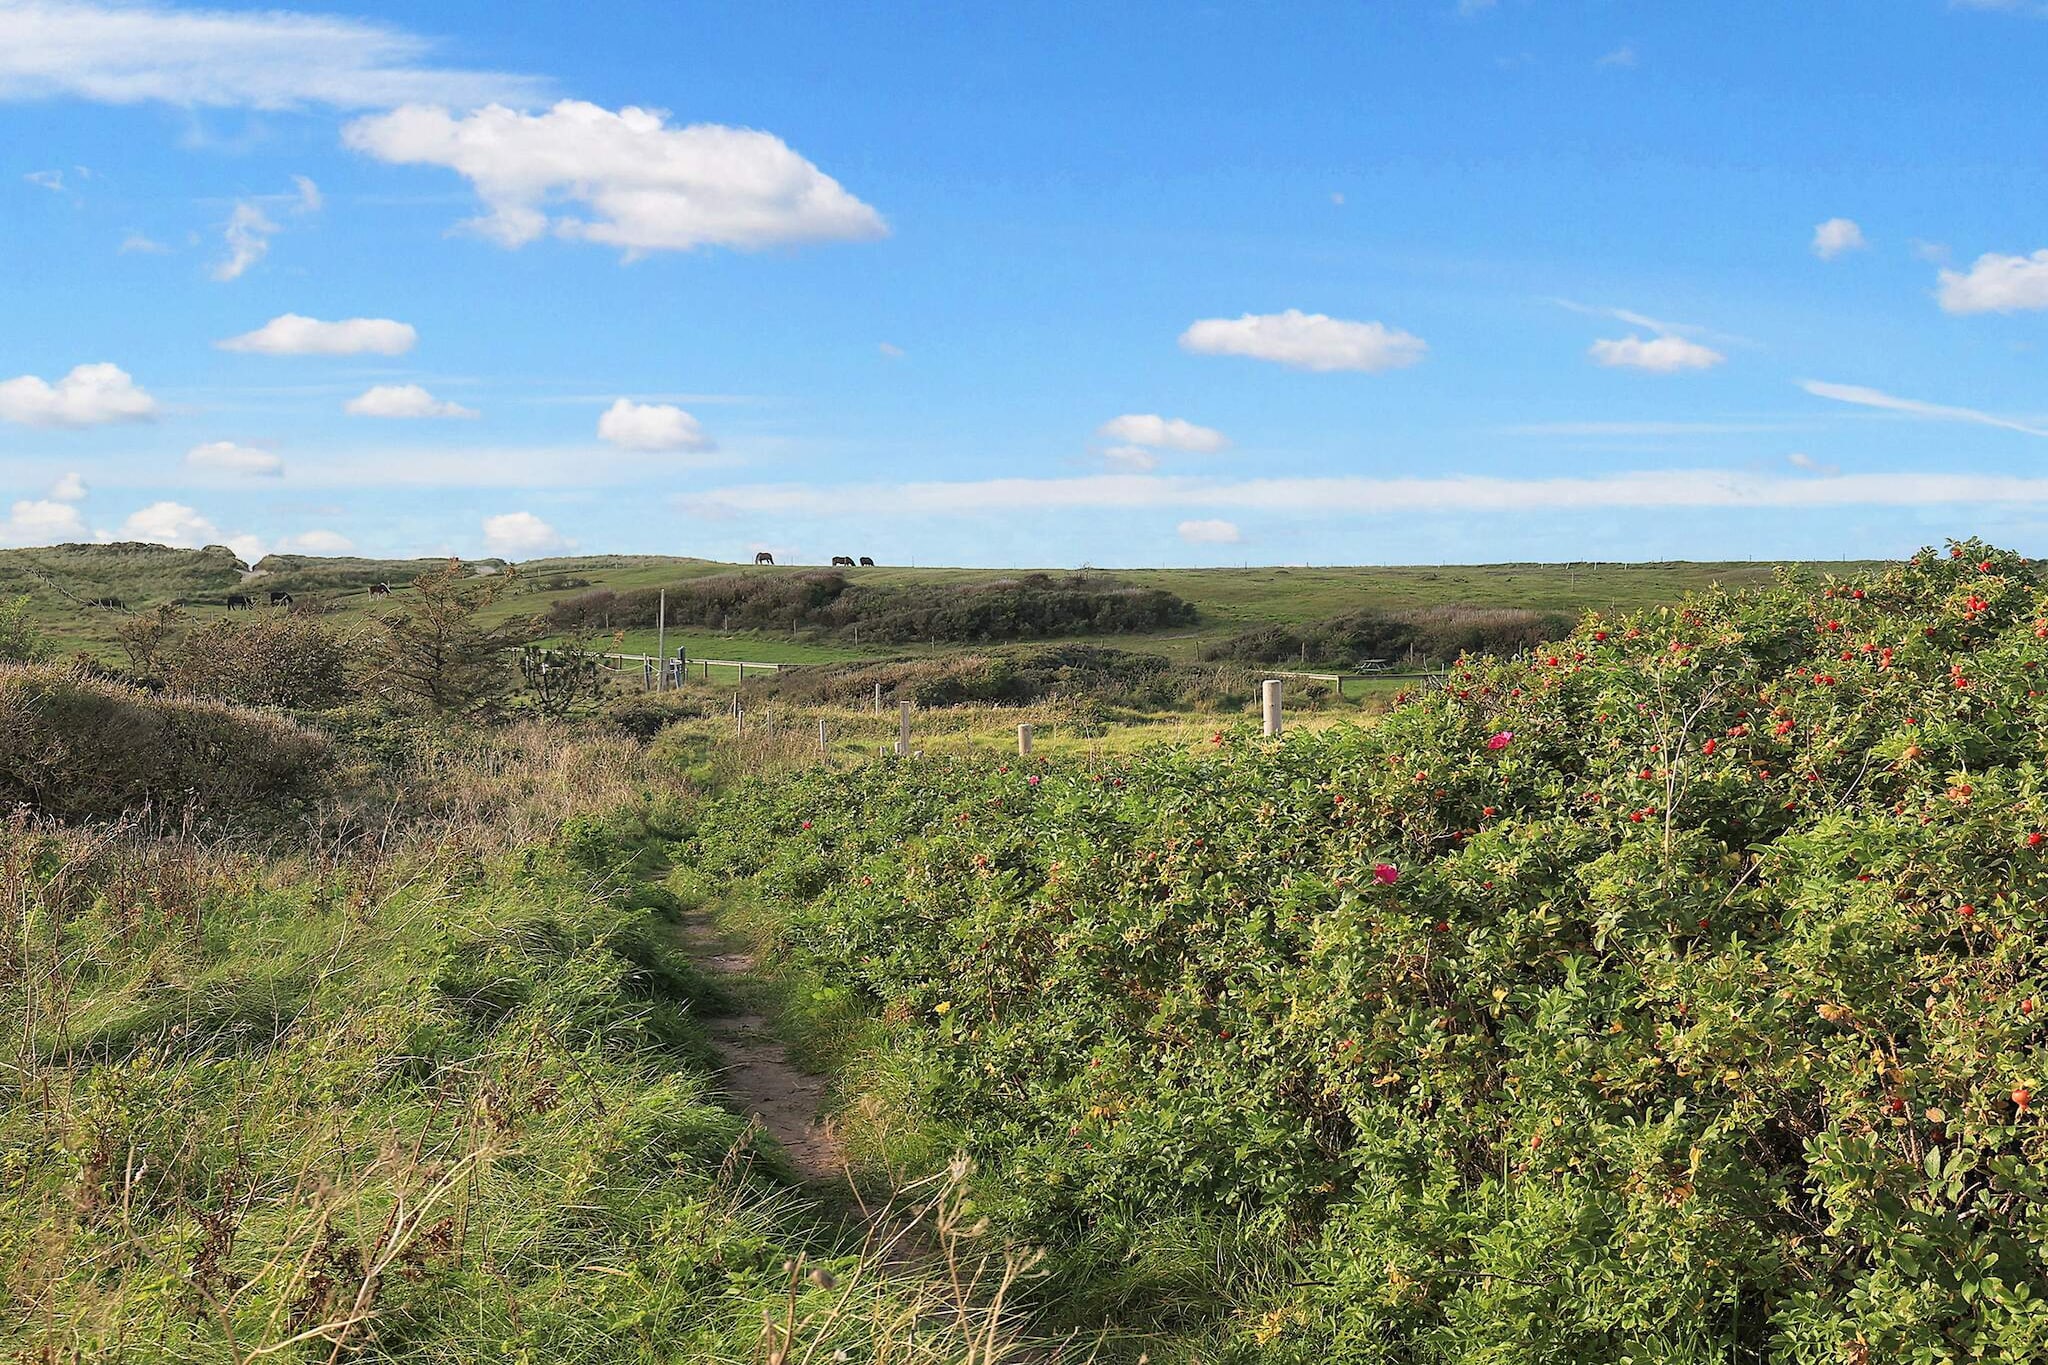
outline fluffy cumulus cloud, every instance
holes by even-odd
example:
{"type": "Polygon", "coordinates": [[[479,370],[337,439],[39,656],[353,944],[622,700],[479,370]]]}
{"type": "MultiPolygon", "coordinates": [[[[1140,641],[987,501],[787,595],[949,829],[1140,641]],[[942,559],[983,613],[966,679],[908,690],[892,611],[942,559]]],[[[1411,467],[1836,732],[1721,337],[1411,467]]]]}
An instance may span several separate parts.
{"type": "Polygon", "coordinates": [[[75,502],[84,500],[89,495],[89,490],[81,475],[75,472],[67,472],[52,485],[47,494],[50,499],[61,502],[75,502]]]}
{"type": "Polygon", "coordinates": [[[443,69],[430,62],[432,42],[391,26],[360,20],[271,9],[224,10],[82,0],[5,0],[6,41],[0,44],[0,99],[79,98],[118,105],[157,101],[177,105],[285,110],[319,105],[373,110],[421,100],[473,106],[493,100],[530,101],[542,97],[546,83],[531,78],[443,69]]]}
{"type": "Polygon", "coordinates": [[[345,410],[350,415],[380,418],[476,418],[478,411],[450,401],[438,399],[419,384],[376,385],[346,403],[345,410]]]}
{"type": "Polygon", "coordinates": [[[1672,373],[1710,368],[1723,362],[1725,355],[1701,343],[1676,335],[1665,335],[1649,338],[1632,335],[1624,338],[1595,340],[1587,352],[1598,364],[1610,367],[1638,369],[1658,373],[1672,373]]]}
{"type": "Polygon", "coordinates": [[[747,249],[791,243],[875,238],[887,232],[881,216],[777,137],[762,131],[710,124],[671,127],[663,111],[628,107],[613,111],[583,101],[563,101],[536,115],[495,104],[458,117],[443,107],[415,105],[356,120],[343,131],[347,146],[390,163],[447,166],[470,180],[487,211],[467,226],[508,247],[522,246],[548,234],[622,248],[630,254],[710,245],[747,249]],[[578,211],[556,212],[565,203],[578,211]]]}
{"type": "Polygon", "coordinates": [[[269,451],[228,441],[217,441],[193,447],[185,455],[185,465],[195,471],[250,477],[276,477],[283,473],[283,460],[269,451]]]}
{"type": "Polygon", "coordinates": [[[138,541],[187,548],[226,542],[223,535],[213,523],[194,508],[171,501],[161,501],[147,505],[131,514],[113,534],[113,540],[138,541]]]}
{"type": "Polygon", "coordinates": [[[81,427],[116,422],[146,420],[157,414],[157,403],[124,371],[112,363],[80,364],[53,384],[31,374],[0,382],[0,420],[42,427],[81,427]]]}
{"type": "Polygon", "coordinates": [[[0,547],[37,546],[82,539],[85,534],[85,526],[78,509],[66,501],[53,498],[49,499],[15,501],[0,522],[0,547]]]}
{"type": "Polygon", "coordinates": [[[222,350],[278,356],[339,356],[363,354],[400,355],[410,350],[417,341],[417,332],[411,325],[386,319],[354,318],[331,322],[289,313],[276,317],[259,329],[215,343],[222,350]]]}
{"type": "Polygon", "coordinates": [[[1410,366],[1421,360],[1429,349],[1421,338],[1375,321],[1352,321],[1291,309],[1273,315],[1246,314],[1236,319],[1205,319],[1195,322],[1178,338],[1182,348],[1193,353],[1250,357],[1317,372],[1350,371],[1377,372],[1410,366]]]}
{"type": "Polygon", "coordinates": [[[1848,251],[1863,249],[1867,244],[1859,225],[1848,218],[1834,217],[1816,225],[1811,242],[1811,251],[1823,260],[1829,260],[1848,251]]]}
{"type": "Polygon", "coordinates": [[[1939,273],[1937,295],[1941,308],[1953,314],[2002,313],[2048,309],[2048,248],[2025,255],[1981,254],[1967,272],[1945,269],[1939,273]]]}
{"type": "Polygon", "coordinates": [[[700,452],[714,449],[714,443],[703,431],[697,419],[681,408],[665,404],[640,404],[621,397],[598,418],[597,433],[600,438],[622,449],[641,451],[681,451],[700,452]]]}
{"type": "Polygon", "coordinates": [[[492,555],[512,559],[540,556],[573,548],[573,542],[565,538],[546,522],[530,512],[520,511],[488,517],[482,524],[487,548],[492,555]]]}
{"type": "Polygon", "coordinates": [[[1239,527],[1231,521],[1219,519],[1193,519],[1180,522],[1176,530],[1181,539],[1192,544],[1237,544],[1242,539],[1239,527]]]}
{"type": "Polygon", "coordinates": [[[1098,430],[1098,435],[1127,445],[1195,453],[1215,453],[1227,448],[1231,442],[1221,431],[1177,418],[1168,418],[1155,414],[1124,414],[1104,423],[1098,430]]]}

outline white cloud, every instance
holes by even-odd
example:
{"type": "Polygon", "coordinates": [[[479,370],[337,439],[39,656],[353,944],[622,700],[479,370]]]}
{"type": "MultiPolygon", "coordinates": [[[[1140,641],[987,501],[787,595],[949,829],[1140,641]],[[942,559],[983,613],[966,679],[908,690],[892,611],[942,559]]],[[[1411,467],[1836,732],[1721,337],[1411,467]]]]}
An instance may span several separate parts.
{"type": "Polygon", "coordinates": [[[663,404],[639,404],[620,397],[600,416],[596,431],[600,438],[622,449],[641,451],[707,451],[715,448],[714,443],[703,431],[697,419],[679,407],[663,404]]]}
{"type": "Polygon", "coordinates": [[[269,238],[280,230],[277,224],[265,214],[259,206],[249,201],[238,201],[224,229],[229,255],[213,268],[212,276],[216,281],[225,282],[235,280],[268,252],[269,238]]]}
{"type": "Polygon", "coordinates": [[[47,495],[50,499],[61,502],[74,502],[84,500],[90,492],[79,473],[68,472],[59,478],[49,490],[47,495]]]}
{"type": "Polygon", "coordinates": [[[886,341],[878,344],[879,353],[886,358],[893,359],[899,359],[905,356],[905,351],[900,347],[886,341]]]}
{"type": "Polygon", "coordinates": [[[1385,516],[1439,513],[1523,516],[1539,513],[1623,509],[1902,507],[2008,505],[2048,506],[2048,478],[1948,472],[1852,474],[1823,479],[1710,469],[1623,472],[1581,477],[1521,478],[1457,475],[1432,478],[1339,477],[1226,480],[1133,474],[1109,474],[1060,479],[1030,479],[823,486],[811,484],[734,486],[683,498],[684,510],[708,517],[805,517],[864,520],[1061,512],[1119,513],[1170,509],[1221,514],[1253,511],[1307,517],[1385,516]]]}
{"type": "Polygon", "coordinates": [[[159,501],[143,508],[130,515],[113,535],[113,539],[145,542],[177,547],[194,548],[209,544],[224,543],[222,534],[212,522],[191,507],[171,501],[159,501]]]}
{"type": "Polygon", "coordinates": [[[1638,56],[1632,45],[1624,44],[1600,56],[1596,61],[1595,66],[1613,68],[1634,68],[1638,63],[1638,56]]]}
{"type": "Polygon", "coordinates": [[[388,162],[447,166],[470,180],[488,212],[466,225],[510,248],[524,245],[546,234],[620,247],[630,255],[711,245],[750,249],[786,243],[875,238],[888,232],[880,215],[771,133],[712,124],[669,127],[664,111],[627,107],[614,112],[583,101],[562,101],[543,114],[527,114],[495,104],[458,118],[444,108],[415,105],[354,121],[343,130],[346,145],[388,162]],[[563,201],[584,206],[591,218],[549,212],[563,201]]]}
{"type": "Polygon", "coordinates": [[[212,272],[214,280],[225,282],[237,279],[268,252],[270,238],[283,230],[264,210],[264,203],[280,205],[295,215],[302,216],[319,211],[325,201],[314,181],[304,175],[293,175],[294,190],[290,194],[265,196],[237,201],[225,228],[225,237],[229,250],[229,256],[217,265],[212,272]]]}
{"type": "Polygon", "coordinates": [[[187,452],[184,462],[188,467],[198,471],[256,477],[276,477],[283,473],[283,460],[272,452],[227,441],[218,441],[195,446],[187,452]]]}
{"type": "Polygon", "coordinates": [[[329,529],[313,529],[288,538],[279,545],[281,549],[295,552],[319,555],[340,555],[354,550],[354,543],[346,536],[329,529]]]}
{"type": "Polygon", "coordinates": [[[1595,340],[1589,348],[1589,353],[1598,364],[1610,367],[1634,368],[1659,373],[1673,373],[1685,370],[1705,369],[1724,362],[1725,355],[1703,344],[1675,335],[1665,335],[1647,339],[1632,335],[1624,338],[1595,340]]]}
{"type": "Polygon", "coordinates": [[[65,188],[63,173],[60,169],[25,173],[23,179],[30,183],[55,192],[62,192],[65,188]]]}
{"type": "Polygon", "coordinates": [[[289,313],[276,317],[257,330],[215,343],[222,350],[281,356],[304,355],[335,356],[365,354],[399,355],[411,350],[418,337],[412,325],[385,319],[356,318],[330,322],[289,313]]]}
{"type": "Polygon", "coordinates": [[[1796,468],[1812,473],[1829,476],[1839,473],[1839,466],[1831,463],[1823,463],[1802,452],[1791,452],[1786,455],[1787,463],[1796,468]]]}
{"type": "Polygon", "coordinates": [[[1228,437],[1221,431],[1176,418],[1168,418],[1155,414],[1124,414],[1104,423],[1096,432],[1100,436],[1131,445],[1196,453],[1216,453],[1231,445],[1228,437]]]}
{"type": "Polygon", "coordinates": [[[113,422],[147,420],[157,412],[156,400],[134,383],[132,377],[112,363],[80,364],[53,385],[36,376],[23,376],[0,382],[0,420],[35,426],[79,427],[113,422]]]}
{"type": "Polygon", "coordinates": [[[1803,379],[1798,385],[1810,394],[1835,401],[1925,418],[1984,425],[2031,435],[2048,437],[2048,430],[1975,409],[1938,404],[1892,395],[1873,388],[1803,379]]]}
{"type": "Polygon", "coordinates": [[[120,254],[166,254],[171,249],[155,241],[142,232],[130,230],[125,236],[118,249],[120,254]]]}
{"type": "Polygon", "coordinates": [[[450,401],[437,399],[419,384],[376,385],[346,403],[345,410],[350,415],[383,418],[476,418],[478,411],[450,401]]]}
{"type": "Polygon", "coordinates": [[[1816,225],[1811,243],[1812,252],[1823,260],[1829,260],[1846,252],[1865,248],[1867,243],[1859,225],[1848,218],[1834,217],[1816,225]]]}
{"type": "Polygon", "coordinates": [[[1943,268],[1938,277],[1938,300],[1943,310],[1955,314],[1966,314],[2048,309],[2048,249],[2040,249],[2029,255],[1980,254],[1967,273],[1943,268]]]}
{"type": "Polygon", "coordinates": [[[495,100],[530,103],[544,96],[545,83],[529,77],[441,69],[426,63],[435,44],[398,28],[353,19],[278,10],[214,10],[72,0],[8,0],[4,7],[7,39],[0,47],[0,100],[76,97],[115,105],[157,101],[178,105],[286,110],[319,105],[372,110],[423,100],[472,107],[495,100]]]}
{"type": "Polygon", "coordinates": [[[1134,445],[1120,445],[1105,449],[1102,454],[1105,461],[1116,468],[1136,472],[1149,472],[1158,468],[1160,462],[1156,453],[1143,447],[1134,445]]]}
{"type": "Polygon", "coordinates": [[[1178,339],[1183,349],[1194,353],[1251,357],[1318,372],[1349,371],[1377,372],[1409,366],[1421,360],[1429,348],[1421,338],[1376,322],[1358,322],[1290,309],[1280,313],[1264,315],[1245,314],[1236,319],[1206,319],[1195,322],[1178,339]]]}
{"type": "Polygon", "coordinates": [[[1230,521],[1218,519],[1198,519],[1181,521],[1176,529],[1182,540],[1196,544],[1238,544],[1242,538],[1238,526],[1230,521]]]}
{"type": "Polygon", "coordinates": [[[512,559],[540,556],[573,548],[573,542],[564,538],[551,526],[530,512],[521,511],[489,517],[482,523],[487,547],[493,556],[512,559]]]}
{"type": "Polygon", "coordinates": [[[0,520],[0,547],[39,546],[83,538],[86,533],[84,523],[77,509],[60,500],[19,500],[13,503],[6,518],[0,520]]]}

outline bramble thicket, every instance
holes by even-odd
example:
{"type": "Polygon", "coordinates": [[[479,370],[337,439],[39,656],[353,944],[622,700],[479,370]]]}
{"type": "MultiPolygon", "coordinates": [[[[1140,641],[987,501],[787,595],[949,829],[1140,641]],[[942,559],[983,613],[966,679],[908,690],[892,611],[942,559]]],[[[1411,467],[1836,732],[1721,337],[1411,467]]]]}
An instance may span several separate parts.
{"type": "Polygon", "coordinates": [[[2018,1361],[2048,1357],[2048,1130],[2032,1102],[2043,1081],[2048,799],[2043,793],[2048,603],[2035,565],[1968,541],[1863,579],[1784,576],[1776,586],[1614,620],[1588,618],[1559,643],[1511,661],[1476,661],[1377,723],[1267,741],[1227,728],[1204,749],[1101,762],[899,763],[746,784],[700,809],[683,860],[766,903],[785,962],[819,982],[819,1004],[873,1016],[875,1074],[894,1077],[885,1123],[968,1148],[980,1163],[978,1196],[1002,1226],[1050,1244],[1063,1282],[1121,1312],[1149,1299],[1222,1324],[1230,1360],[1399,1362],[2018,1361]]]}

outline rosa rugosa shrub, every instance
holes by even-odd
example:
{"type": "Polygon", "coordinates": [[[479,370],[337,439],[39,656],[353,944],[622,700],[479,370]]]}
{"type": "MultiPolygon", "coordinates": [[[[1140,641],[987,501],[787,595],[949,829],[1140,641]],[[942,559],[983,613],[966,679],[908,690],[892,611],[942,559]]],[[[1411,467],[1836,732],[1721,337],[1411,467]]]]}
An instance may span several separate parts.
{"type": "Polygon", "coordinates": [[[691,844],[702,868],[749,880],[786,913],[782,950],[866,996],[919,1066],[923,1113],[966,1138],[984,1173],[984,1203],[1029,1236],[1100,1256],[1106,1234],[1140,1257],[1148,1224],[1235,1223],[1285,1271],[1236,1277],[1236,1359],[1412,1362],[1950,1362],[2048,1358],[2048,1124],[2031,1105],[2048,1071],[2047,603],[2037,571],[2019,557],[1966,541],[1867,578],[1801,578],[1617,620],[1587,618],[1569,637],[1514,661],[1464,660],[1444,687],[1372,724],[1264,741],[1243,733],[1101,766],[902,763],[747,785],[708,807],[691,844]]]}

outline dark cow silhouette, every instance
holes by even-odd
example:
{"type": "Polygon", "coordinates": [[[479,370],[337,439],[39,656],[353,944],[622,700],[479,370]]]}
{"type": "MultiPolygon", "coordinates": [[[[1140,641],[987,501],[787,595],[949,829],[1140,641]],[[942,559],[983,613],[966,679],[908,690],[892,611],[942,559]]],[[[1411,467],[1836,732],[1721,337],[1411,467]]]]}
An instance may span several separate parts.
{"type": "Polygon", "coordinates": [[[859,566],[864,567],[875,567],[875,563],[874,559],[868,556],[861,556],[859,559],[859,566]]]}
{"type": "Polygon", "coordinates": [[[773,555],[769,552],[765,551],[760,551],[755,555],[754,562],[757,565],[772,565],[775,563],[773,555]]]}
{"type": "Polygon", "coordinates": [[[108,596],[90,599],[86,605],[97,608],[125,609],[124,603],[120,598],[108,596]]]}
{"type": "Polygon", "coordinates": [[[841,566],[852,567],[855,565],[855,561],[852,557],[843,555],[834,555],[831,560],[831,565],[835,567],[841,566]]]}
{"type": "Polygon", "coordinates": [[[226,599],[226,610],[231,611],[252,609],[252,602],[249,596],[242,594],[230,594],[226,599]]]}
{"type": "Polygon", "coordinates": [[[288,608],[293,605],[293,598],[289,592],[281,590],[272,590],[269,594],[269,604],[273,607],[283,606],[288,608]]]}
{"type": "Polygon", "coordinates": [[[371,596],[389,596],[392,590],[388,583],[380,582],[370,585],[369,592],[371,596]]]}

